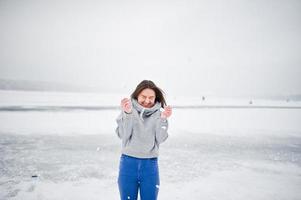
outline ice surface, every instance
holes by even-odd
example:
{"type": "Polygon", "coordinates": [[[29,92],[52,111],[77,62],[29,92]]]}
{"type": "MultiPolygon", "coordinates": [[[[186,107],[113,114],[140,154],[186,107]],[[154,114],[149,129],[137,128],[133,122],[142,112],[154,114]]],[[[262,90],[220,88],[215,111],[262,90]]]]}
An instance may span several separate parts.
{"type": "MultiPolygon", "coordinates": [[[[194,133],[186,132],[181,135],[171,136],[161,148],[159,160],[161,181],[159,199],[198,199],[202,198],[213,199],[299,199],[301,182],[300,178],[301,172],[301,137],[245,136],[235,136],[204,133],[194,133]]],[[[120,145],[114,134],[84,135],[75,136],[27,135],[5,134],[1,133],[1,180],[1,199],[118,199],[117,178],[120,145]],[[101,150],[95,150],[100,146],[101,150]],[[38,178],[32,178],[35,174],[38,178]]]]}
{"type": "MultiPolygon", "coordinates": [[[[196,200],[202,199],[221,200],[255,200],[299,200],[301,196],[301,122],[301,109],[240,109],[174,109],[170,122],[169,137],[160,147],[159,165],[161,182],[160,186],[159,199],[196,200]]],[[[118,168],[120,153],[120,141],[114,131],[116,126],[115,119],[120,111],[110,110],[38,111],[0,111],[0,199],[37,200],[46,200],[115,199],[119,198],[117,183],[118,168]]],[[[34,102],[35,97],[27,97],[28,104],[34,102]]],[[[12,105],[12,102],[6,102],[2,99],[2,105],[12,105]]],[[[44,103],[48,105],[54,105],[50,102],[44,103]]]]}

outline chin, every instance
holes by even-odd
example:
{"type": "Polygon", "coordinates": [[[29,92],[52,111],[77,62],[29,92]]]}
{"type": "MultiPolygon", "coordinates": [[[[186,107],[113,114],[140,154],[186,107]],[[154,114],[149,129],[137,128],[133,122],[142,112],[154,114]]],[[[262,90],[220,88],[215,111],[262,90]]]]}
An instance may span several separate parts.
{"type": "Polygon", "coordinates": [[[153,105],[149,105],[147,106],[141,105],[146,108],[150,108],[154,106],[153,105]]]}

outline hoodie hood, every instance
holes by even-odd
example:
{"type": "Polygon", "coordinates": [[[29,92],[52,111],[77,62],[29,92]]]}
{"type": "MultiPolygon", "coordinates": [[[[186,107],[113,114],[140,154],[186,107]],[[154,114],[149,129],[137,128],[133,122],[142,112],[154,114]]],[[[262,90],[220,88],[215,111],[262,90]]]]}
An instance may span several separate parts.
{"type": "Polygon", "coordinates": [[[160,102],[156,102],[154,106],[150,108],[146,108],[139,104],[137,100],[135,99],[131,99],[132,103],[134,109],[138,111],[139,114],[141,119],[143,120],[143,118],[151,116],[152,114],[159,110],[160,110],[161,106],[161,103],[160,102]]]}

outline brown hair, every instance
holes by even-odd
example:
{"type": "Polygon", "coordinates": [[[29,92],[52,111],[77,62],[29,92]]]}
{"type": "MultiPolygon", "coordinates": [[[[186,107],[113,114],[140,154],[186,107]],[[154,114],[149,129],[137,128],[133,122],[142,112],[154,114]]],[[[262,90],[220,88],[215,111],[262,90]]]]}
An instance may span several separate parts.
{"type": "Polygon", "coordinates": [[[131,98],[138,100],[138,96],[143,90],[148,88],[154,90],[156,96],[155,101],[161,103],[161,106],[163,109],[166,104],[167,106],[164,96],[164,92],[158,87],[150,80],[143,80],[143,81],[139,83],[134,91],[131,95],[131,98]]]}

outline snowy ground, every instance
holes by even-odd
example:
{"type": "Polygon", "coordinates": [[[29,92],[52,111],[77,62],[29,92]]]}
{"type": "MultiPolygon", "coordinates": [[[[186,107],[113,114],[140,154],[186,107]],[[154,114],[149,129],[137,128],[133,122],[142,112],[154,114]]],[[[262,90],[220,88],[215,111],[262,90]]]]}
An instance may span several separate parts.
{"type": "MultiPolygon", "coordinates": [[[[229,109],[215,109],[175,109],[170,122],[170,137],[160,148],[160,155],[159,159],[161,183],[159,195],[159,199],[164,200],[174,199],[183,200],[189,199],[234,200],[297,200],[301,199],[301,122],[301,109],[229,109]]],[[[29,199],[44,200],[115,199],[119,198],[118,190],[116,182],[120,152],[120,142],[114,132],[115,126],[115,119],[119,112],[118,110],[77,110],[71,111],[58,110],[54,111],[0,111],[0,199],[12,199],[25,200],[29,199]]],[[[14,101],[7,101],[13,97],[3,96],[7,100],[1,100],[2,105],[22,105],[19,98],[14,101]]],[[[27,105],[33,105],[38,102],[36,98],[27,97],[27,105]]],[[[44,101],[45,105],[54,105],[53,101],[44,101]]]]}

